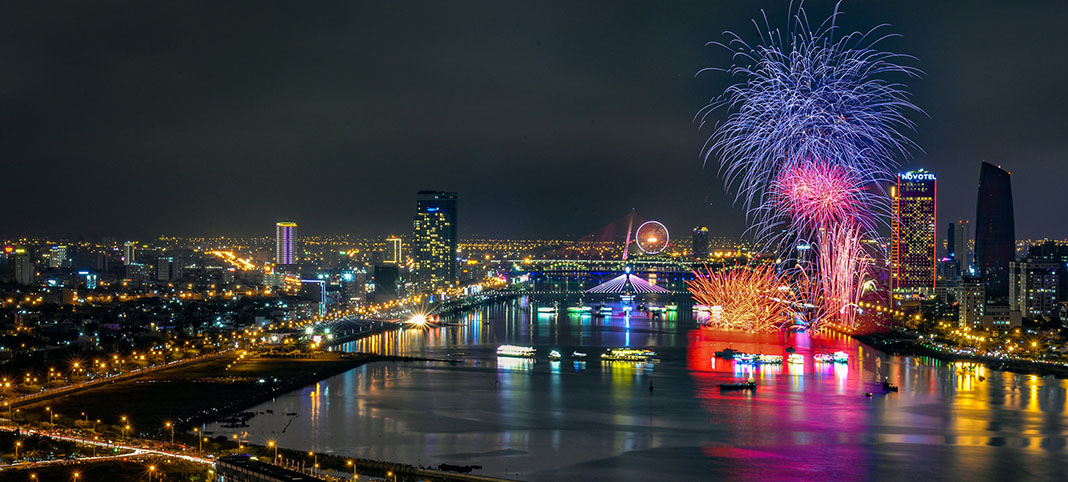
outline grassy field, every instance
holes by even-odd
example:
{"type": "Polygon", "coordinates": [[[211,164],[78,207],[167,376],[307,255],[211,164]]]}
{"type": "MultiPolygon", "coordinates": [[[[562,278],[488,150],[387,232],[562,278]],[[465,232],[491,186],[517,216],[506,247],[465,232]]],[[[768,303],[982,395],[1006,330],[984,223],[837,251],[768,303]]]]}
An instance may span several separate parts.
{"type": "Polygon", "coordinates": [[[47,422],[49,418],[48,408],[58,416],[56,423],[61,426],[79,426],[91,429],[97,419],[101,421],[97,429],[102,435],[113,438],[121,436],[121,417],[126,416],[132,433],[160,438],[169,437],[169,431],[163,428],[166,421],[179,423],[176,439],[180,439],[181,425],[192,423],[199,417],[215,418],[222,412],[240,410],[265,398],[294,389],[355,367],[369,360],[369,356],[344,357],[334,353],[320,353],[305,358],[229,357],[161,371],[142,378],[124,381],[22,407],[17,415],[18,420],[47,422]]]}

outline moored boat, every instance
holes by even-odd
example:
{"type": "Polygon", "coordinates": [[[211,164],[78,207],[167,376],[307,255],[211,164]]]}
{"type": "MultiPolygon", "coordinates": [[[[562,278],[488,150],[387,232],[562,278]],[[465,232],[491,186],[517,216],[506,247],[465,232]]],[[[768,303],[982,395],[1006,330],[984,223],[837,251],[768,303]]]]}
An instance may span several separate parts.
{"type": "Polygon", "coordinates": [[[556,350],[551,350],[548,356],[550,360],[554,361],[558,361],[562,359],[562,356],[560,352],[556,350]]]}
{"type": "Polygon", "coordinates": [[[502,345],[497,348],[497,356],[500,357],[525,358],[533,358],[537,351],[532,347],[527,347],[511,345],[502,345]]]}
{"type": "Polygon", "coordinates": [[[749,382],[729,384],[719,384],[720,391],[735,390],[754,390],[757,388],[757,384],[753,381],[749,381],[749,382]]]}
{"type": "Polygon", "coordinates": [[[625,348],[611,348],[601,355],[602,359],[610,361],[650,361],[656,357],[656,353],[650,350],[625,348]]]}

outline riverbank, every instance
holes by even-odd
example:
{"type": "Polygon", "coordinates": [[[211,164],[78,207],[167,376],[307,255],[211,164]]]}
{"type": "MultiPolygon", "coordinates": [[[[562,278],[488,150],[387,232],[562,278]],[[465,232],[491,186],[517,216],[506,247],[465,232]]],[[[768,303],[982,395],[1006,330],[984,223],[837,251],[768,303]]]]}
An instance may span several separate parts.
{"type": "Polygon", "coordinates": [[[980,363],[991,369],[1044,376],[1050,375],[1060,378],[1068,378],[1068,366],[1058,363],[1037,361],[1013,358],[1002,358],[962,353],[955,353],[943,351],[922,341],[918,336],[900,331],[891,331],[865,334],[855,334],[851,336],[861,342],[893,355],[902,356],[921,356],[933,358],[949,362],[959,361],[980,363]]]}
{"type": "Polygon", "coordinates": [[[48,421],[48,412],[55,414],[57,425],[97,428],[111,436],[136,435],[160,439],[168,438],[170,434],[165,427],[165,422],[171,422],[177,431],[209,421],[217,420],[282,394],[301,389],[314,383],[371,362],[380,361],[427,361],[431,360],[360,354],[327,352],[311,354],[231,356],[161,371],[152,375],[110,384],[23,407],[18,417],[19,421],[48,421]]]}

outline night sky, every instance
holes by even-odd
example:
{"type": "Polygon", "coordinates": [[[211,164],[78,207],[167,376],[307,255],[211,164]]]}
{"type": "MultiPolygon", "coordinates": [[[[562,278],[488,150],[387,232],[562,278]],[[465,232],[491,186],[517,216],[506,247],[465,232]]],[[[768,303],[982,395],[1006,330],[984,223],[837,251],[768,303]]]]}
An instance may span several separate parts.
{"type": "MultiPolygon", "coordinates": [[[[270,235],[276,220],[297,220],[304,234],[409,234],[417,189],[454,190],[460,192],[460,235],[547,237],[591,232],[635,209],[644,217],[661,220],[676,234],[702,223],[721,235],[739,235],[745,226],[740,209],[732,206],[713,165],[702,169],[699,151],[704,136],[693,124],[694,113],[727,84],[722,74],[694,75],[701,67],[727,65],[723,51],[703,45],[731,29],[752,38],[751,20],[765,8],[774,23],[785,21],[788,2],[749,1],[621,2],[295,2],[287,8],[274,2],[7,2],[0,16],[0,145],[4,201],[0,236],[31,234],[144,239],[161,235],[270,235]]],[[[939,237],[950,219],[973,218],[980,161],[987,160],[1013,172],[1017,237],[1068,237],[1068,35],[1068,3],[938,2],[923,0],[902,2],[846,2],[840,24],[851,31],[889,22],[903,36],[885,46],[914,56],[927,77],[909,82],[917,102],[931,117],[917,117],[920,152],[904,166],[931,170],[939,176],[939,237]]],[[[810,17],[823,18],[831,11],[829,2],[806,2],[810,17]]]]}

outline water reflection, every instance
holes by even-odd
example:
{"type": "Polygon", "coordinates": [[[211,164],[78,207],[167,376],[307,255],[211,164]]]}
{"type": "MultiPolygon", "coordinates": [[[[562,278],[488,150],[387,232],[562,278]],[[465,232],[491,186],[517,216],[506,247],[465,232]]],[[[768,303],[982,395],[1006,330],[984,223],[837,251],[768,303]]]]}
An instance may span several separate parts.
{"type": "MultiPolygon", "coordinates": [[[[277,439],[282,446],[427,465],[443,463],[484,465],[482,473],[531,480],[896,480],[920,477],[963,480],[1062,479],[1066,476],[1064,424],[1066,389],[1062,380],[992,371],[984,367],[915,357],[891,357],[842,335],[769,334],[743,335],[697,328],[689,311],[657,319],[641,313],[603,318],[582,316],[541,317],[523,299],[474,311],[457,320],[461,325],[383,334],[346,345],[345,349],[387,354],[461,357],[462,365],[373,363],[257,407],[247,429],[249,441],[277,439]],[[715,358],[715,352],[725,348],[788,357],[788,346],[804,358],[801,364],[753,366],[715,358]],[[650,347],[659,353],[660,363],[608,362],[599,359],[605,347],[650,347]],[[505,343],[537,347],[537,359],[496,358],[495,346],[505,343]],[[720,392],[719,384],[744,380],[751,374],[761,386],[754,392],[720,392]],[[816,353],[847,352],[848,363],[818,363],[816,353]],[[884,378],[901,389],[884,395],[879,384],[884,378]],[[560,363],[547,360],[550,348],[565,355],[560,363]],[[573,357],[574,350],[589,354],[584,361],[573,357]]],[[[215,424],[206,429],[227,436],[235,431],[215,424]]]]}

